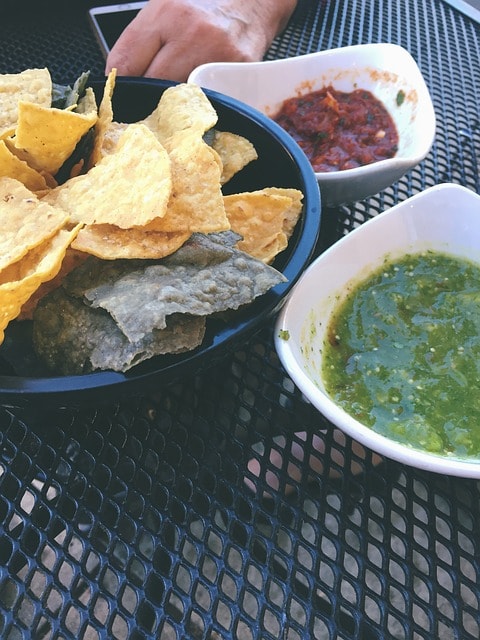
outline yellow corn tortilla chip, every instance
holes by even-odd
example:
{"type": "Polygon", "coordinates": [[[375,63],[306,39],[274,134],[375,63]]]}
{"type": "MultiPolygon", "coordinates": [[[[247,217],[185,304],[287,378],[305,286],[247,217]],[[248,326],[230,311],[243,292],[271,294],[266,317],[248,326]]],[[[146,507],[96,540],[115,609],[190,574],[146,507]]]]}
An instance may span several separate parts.
{"type": "Polygon", "coordinates": [[[221,183],[222,185],[229,181],[232,177],[248,164],[259,157],[253,144],[247,139],[240,135],[229,132],[215,131],[212,146],[214,150],[218,153],[222,163],[222,168],[221,183]]]}
{"type": "Polygon", "coordinates": [[[4,140],[0,140],[0,176],[13,178],[21,182],[31,191],[35,192],[47,189],[47,182],[45,176],[31,167],[25,162],[12,153],[6,144],[4,140]]]}
{"type": "Polygon", "coordinates": [[[136,226],[144,226],[156,218],[165,215],[172,188],[172,180],[169,155],[153,134],[143,124],[130,124],[124,131],[114,152],[106,156],[85,174],[72,178],[46,195],[45,200],[68,211],[74,223],[95,224],[112,224],[124,229],[136,226]]]}
{"type": "Polygon", "coordinates": [[[30,102],[20,101],[18,109],[18,122],[15,139],[15,146],[26,154],[26,160],[33,168],[46,171],[54,175],[71,155],[79,141],[96,122],[98,117],[96,111],[84,114],[55,108],[47,108],[30,102]]]}
{"type": "Polygon", "coordinates": [[[113,153],[122,135],[125,131],[130,125],[127,123],[120,123],[113,121],[108,127],[105,131],[102,140],[102,146],[99,152],[99,159],[104,156],[113,153]]]}
{"type": "Polygon", "coordinates": [[[76,113],[87,115],[93,114],[97,114],[98,119],[98,111],[96,99],[94,91],[91,87],[86,87],[85,93],[76,106],[76,113]]]}
{"type": "Polygon", "coordinates": [[[141,228],[122,229],[113,225],[90,225],[81,229],[72,244],[72,248],[105,260],[126,259],[159,259],[169,255],[181,247],[191,234],[187,232],[158,232],[149,230],[149,226],[141,228]]]}
{"type": "Polygon", "coordinates": [[[1,177],[0,182],[0,272],[13,263],[21,259],[31,250],[39,245],[54,234],[68,222],[68,215],[65,211],[55,208],[40,200],[18,180],[6,177],[1,177]]]}
{"type": "Polygon", "coordinates": [[[14,74],[0,74],[0,140],[11,133],[15,130],[18,120],[18,105],[20,101],[28,101],[44,107],[50,107],[52,98],[52,83],[50,74],[47,68],[41,69],[30,69],[14,74]]]}
{"type": "Polygon", "coordinates": [[[60,269],[66,251],[78,231],[78,227],[71,230],[60,230],[52,237],[31,251],[21,260],[10,266],[0,273],[0,344],[4,339],[4,331],[11,320],[17,318],[23,306],[40,286],[41,284],[54,278],[60,269]]]}
{"type": "Polygon", "coordinates": [[[109,74],[106,81],[102,98],[98,112],[98,119],[95,125],[95,137],[94,146],[90,160],[89,165],[91,167],[97,164],[103,156],[103,147],[106,134],[113,121],[113,117],[112,98],[114,90],[116,78],[116,69],[113,69],[109,74]]]}
{"type": "MultiPolygon", "coordinates": [[[[15,140],[14,136],[12,137],[6,137],[3,141],[10,153],[14,155],[29,166],[28,161],[28,154],[21,149],[17,149],[15,145],[15,140]]],[[[58,184],[52,174],[48,172],[43,170],[39,170],[38,173],[43,176],[46,182],[47,189],[56,187],[58,184]]],[[[37,171],[36,168],[32,170],[37,171]]],[[[38,191],[43,191],[39,189],[38,191]]]]}
{"type": "Polygon", "coordinates": [[[0,140],[4,140],[12,137],[15,133],[15,127],[10,127],[12,128],[7,128],[2,131],[0,131],[0,140]]]}
{"type": "Polygon", "coordinates": [[[292,188],[268,187],[261,190],[265,193],[271,195],[276,195],[285,196],[291,198],[291,206],[284,212],[283,219],[283,230],[288,240],[291,236],[302,212],[303,204],[303,194],[300,190],[292,188]]]}
{"type": "Polygon", "coordinates": [[[172,173],[172,191],[165,216],[151,225],[156,231],[167,231],[200,232],[207,233],[227,230],[231,227],[226,216],[220,182],[220,174],[221,170],[215,157],[215,153],[203,140],[199,132],[184,130],[171,137],[165,144],[171,161],[172,173]]]}
{"type": "Polygon", "coordinates": [[[265,244],[262,248],[262,258],[259,258],[266,264],[270,264],[274,261],[275,257],[285,249],[287,245],[287,241],[285,235],[280,232],[277,236],[272,239],[270,243],[265,244]]]}
{"type": "Polygon", "coordinates": [[[213,106],[201,88],[193,84],[183,83],[167,88],[162,95],[156,109],[142,122],[155,133],[163,145],[169,137],[179,132],[190,129],[198,132],[202,135],[216,124],[218,116],[213,106]]]}
{"type": "Polygon", "coordinates": [[[41,174],[45,179],[47,185],[47,189],[52,189],[59,185],[58,184],[54,177],[49,173],[44,171],[40,171],[41,174]]]}
{"type": "MultiPolygon", "coordinates": [[[[227,215],[233,230],[243,237],[237,244],[239,249],[268,264],[272,262],[276,255],[286,248],[288,240],[285,230],[285,218],[290,215],[290,210],[292,206],[292,198],[287,195],[282,195],[281,189],[271,194],[268,189],[252,192],[248,192],[224,196],[224,202],[227,215]]],[[[286,226],[290,229],[290,221],[286,226]]]]}

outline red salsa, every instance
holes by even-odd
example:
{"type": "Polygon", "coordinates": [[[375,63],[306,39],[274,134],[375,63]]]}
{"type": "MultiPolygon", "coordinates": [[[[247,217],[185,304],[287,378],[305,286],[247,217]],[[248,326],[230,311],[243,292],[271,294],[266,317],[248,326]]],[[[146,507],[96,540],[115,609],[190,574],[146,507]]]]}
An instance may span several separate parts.
{"type": "Polygon", "coordinates": [[[340,92],[329,86],[319,90],[285,100],[280,111],[272,118],[289,132],[303,150],[317,172],[329,172],[354,168],[394,156],[398,148],[398,135],[395,124],[385,107],[371,92],[361,89],[350,92],[340,92]]]}

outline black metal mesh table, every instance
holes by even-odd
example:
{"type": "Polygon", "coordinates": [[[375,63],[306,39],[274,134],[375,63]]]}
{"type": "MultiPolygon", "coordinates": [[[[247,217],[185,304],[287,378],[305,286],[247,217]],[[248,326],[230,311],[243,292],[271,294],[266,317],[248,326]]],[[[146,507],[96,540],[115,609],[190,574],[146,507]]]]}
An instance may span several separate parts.
{"type": "MultiPolygon", "coordinates": [[[[213,370],[159,390],[157,394],[84,409],[0,411],[0,637],[5,638],[168,638],[360,638],[477,639],[480,635],[479,536],[480,514],[478,481],[440,476],[386,461],[376,467],[371,453],[342,437],[311,408],[282,370],[272,346],[272,326],[265,326],[255,337],[213,370]],[[302,444],[310,461],[323,466],[323,473],[310,473],[308,464],[286,455],[280,468],[271,463],[270,450],[302,444]],[[248,472],[247,463],[253,456],[262,467],[260,479],[248,472]],[[269,489],[263,478],[268,471],[277,478],[278,490],[269,489]],[[287,467],[296,471],[296,479],[288,481],[287,467]],[[245,476],[257,488],[254,494],[244,481],[245,476]]],[[[435,144],[427,159],[391,188],[367,200],[324,213],[319,251],[380,211],[433,184],[452,180],[479,192],[478,157],[480,150],[480,27],[474,19],[441,0],[334,0],[318,3],[303,1],[286,31],[267,54],[270,59],[350,44],[387,41],[403,45],[416,58],[430,89],[439,121],[435,144]]],[[[104,64],[82,9],[67,8],[51,16],[15,10],[0,22],[0,72],[15,72],[31,66],[49,66],[56,81],[69,82],[87,68],[100,75],[104,64]]]]}

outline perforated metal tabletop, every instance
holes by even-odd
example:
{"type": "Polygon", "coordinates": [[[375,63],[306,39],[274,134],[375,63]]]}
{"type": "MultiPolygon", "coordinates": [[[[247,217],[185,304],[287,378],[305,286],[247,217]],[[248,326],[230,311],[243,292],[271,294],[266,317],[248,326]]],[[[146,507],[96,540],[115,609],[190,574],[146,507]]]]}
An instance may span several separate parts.
{"type": "MultiPolygon", "coordinates": [[[[10,640],[23,638],[132,639],[160,638],[285,639],[478,639],[480,635],[480,488],[477,481],[441,476],[386,460],[374,466],[372,454],[338,434],[302,397],[277,361],[270,324],[216,368],[146,395],[79,409],[0,409],[0,637],[10,640]],[[292,445],[298,443],[307,451],[305,463],[288,454],[278,468],[269,453],[292,445]],[[253,456],[263,472],[258,479],[246,466],[253,456]],[[264,480],[268,471],[276,478],[278,490],[271,490],[264,480]],[[312,473],[310,463],[323,471],[312,473]]],[[[392,187],[367,200],[324,213],[318,252],[380,211],[436,183],[454,181],[479,192],[478,157],[480,153],[480,28],[474,15],[441,0],[333,0],[321,2],[302,1],[291,23],[267,54],[270,59],[356,43],[391,42],[404,46],[418,62],[431,92],[437,116],[437,137],[429,157],[392,187]]],[[[14,8],[0,21],[0,72],[15,72],[32,66],[48,66],[57,82],[69,82],[86,69],[101,75],[104,63],[82,7],[59,3],[54,15],[43,12],[40,0],[37,11],[14,8]]]]}

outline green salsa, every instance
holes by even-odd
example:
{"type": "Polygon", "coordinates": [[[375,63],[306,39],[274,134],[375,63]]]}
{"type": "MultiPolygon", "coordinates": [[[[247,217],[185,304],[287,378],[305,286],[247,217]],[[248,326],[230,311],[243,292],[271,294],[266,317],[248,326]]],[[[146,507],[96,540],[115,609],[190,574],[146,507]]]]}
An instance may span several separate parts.
{"type": "Polygon", "coordinates": [[[421,254],[410,254],[398,260],[389,262],[353,289],[339,305],[329,322],[323,353],[322,375],[326,390],[348,413],[374,430],[394,440],[422,450],[462,458],[480,456],[480,267],[472,262],[436,252],[429,251],[421,254]]]}

